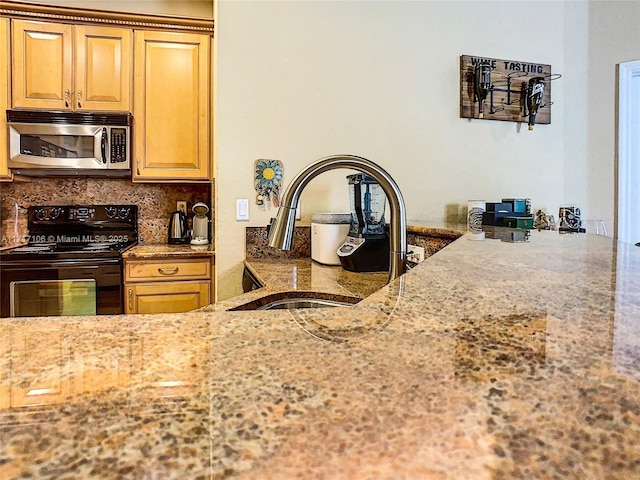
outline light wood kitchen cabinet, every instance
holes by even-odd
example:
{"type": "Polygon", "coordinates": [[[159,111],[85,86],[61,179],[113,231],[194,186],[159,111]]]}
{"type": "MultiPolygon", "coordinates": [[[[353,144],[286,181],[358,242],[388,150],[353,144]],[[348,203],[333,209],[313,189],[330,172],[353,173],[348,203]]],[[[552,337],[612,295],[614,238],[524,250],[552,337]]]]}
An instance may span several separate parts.
{"type": "Polygon", "coordinates": [[[135,120],[133,181],[210,181],[211,172],[210,157],[211,128],[210,81],[210,35],[152,31],[136,31],[134,35],[135,49],[133,116],[135,120]]]}
{"type": "Polygon", "coordinates": [[[133,30],[123,28],[12,20],[12,107],[17,108],[28,108],[82,111],[129,111],[131,107],[132,44],[133,30]]]}
{"type": "Polygon", "coordinates": [[[207,258],[175,259],[125,260],[124,264],[125,274],[125,313],[173,313],[190,311],[209,304],[211,297],[211,259],[207,258]]]}
{"type": "Polygon", "coordinates": [[[0,18],[0,114],[0,152],[4,152],[0,156],[0,180],[11,179],[11,175],[7,163],[7,156],[6,152],[8,151],[6,116],[4,113],[8,108],[10,95],[9,84],[9,76],[10,72],[9,61],[9,19],[5,18],[0,18]]]}

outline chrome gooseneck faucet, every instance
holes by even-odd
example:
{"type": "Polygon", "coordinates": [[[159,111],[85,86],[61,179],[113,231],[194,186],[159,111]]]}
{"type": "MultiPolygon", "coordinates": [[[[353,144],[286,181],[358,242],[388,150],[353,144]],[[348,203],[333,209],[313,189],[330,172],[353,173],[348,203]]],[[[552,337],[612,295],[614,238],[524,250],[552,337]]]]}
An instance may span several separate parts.
{"type": "Polygon", "coordinates": [[[405,204],[401,192],[393,179],[386,171],[376,164],[364,158],[351,155],[336,155],[320,159],[306,167],[294,178],[285,191],[275,220],[271,226],[269,234],[269,246],[283,250],[290,250],[292,246],[296,211],[301,193],[308,183],[315,177],[324,172],[335,169],[344,168],[358,170],[371,176],[379,183],[385,193],[390,206],[391,215],[390,230],[390,247],[389,282],[406,272],[407,245],[405,204]]]}

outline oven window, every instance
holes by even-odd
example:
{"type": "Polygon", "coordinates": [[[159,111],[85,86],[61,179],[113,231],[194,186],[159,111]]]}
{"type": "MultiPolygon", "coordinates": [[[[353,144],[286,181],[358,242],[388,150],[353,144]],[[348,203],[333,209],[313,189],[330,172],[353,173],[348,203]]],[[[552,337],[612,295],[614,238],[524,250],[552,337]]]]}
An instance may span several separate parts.
{"type": "Polygon", "coordinates": [[[95,137],[92,135],[75,135],[67,134],[63,135],[33,134],[22,134],[20,137],[20,153],[23,155],[56,158],[95,158],[94,151],[95,137]]]}
{"type": "Polygon", "coordinates": [[[96,284],[95,280],[35,280],[10,282],[10,294],[11,316],[20,317],[33,316],[68,315],[96,315],[96,284]]]}

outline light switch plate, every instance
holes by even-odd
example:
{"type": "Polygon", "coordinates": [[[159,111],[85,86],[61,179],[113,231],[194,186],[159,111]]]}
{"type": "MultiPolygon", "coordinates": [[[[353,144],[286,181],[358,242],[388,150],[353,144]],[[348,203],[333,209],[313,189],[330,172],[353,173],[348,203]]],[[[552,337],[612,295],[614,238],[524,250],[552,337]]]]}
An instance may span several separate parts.
{"type": "Polygon", "coordinates": [[[236,199],[236,221],[249,221],[249,199],[236,199]]]}

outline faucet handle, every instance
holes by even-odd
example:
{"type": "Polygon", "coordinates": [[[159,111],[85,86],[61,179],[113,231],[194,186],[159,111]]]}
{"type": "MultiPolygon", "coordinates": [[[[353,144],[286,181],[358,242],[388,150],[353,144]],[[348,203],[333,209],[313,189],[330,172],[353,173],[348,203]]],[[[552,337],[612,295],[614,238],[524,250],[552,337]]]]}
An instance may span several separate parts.
{"type": "Polygon", "coordinates": [[[267,230],[267,236],[269,235],[270,231],[274,221],[275,221],[275,217],[271,217],[268,224],[266,228],[267,230]]]}

